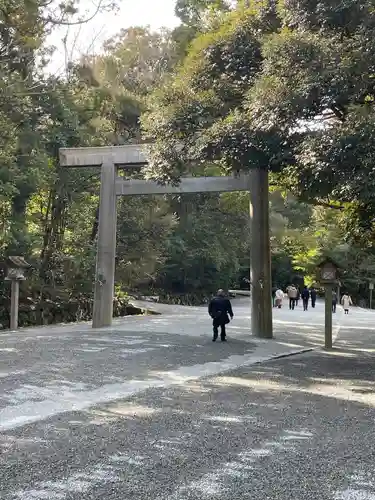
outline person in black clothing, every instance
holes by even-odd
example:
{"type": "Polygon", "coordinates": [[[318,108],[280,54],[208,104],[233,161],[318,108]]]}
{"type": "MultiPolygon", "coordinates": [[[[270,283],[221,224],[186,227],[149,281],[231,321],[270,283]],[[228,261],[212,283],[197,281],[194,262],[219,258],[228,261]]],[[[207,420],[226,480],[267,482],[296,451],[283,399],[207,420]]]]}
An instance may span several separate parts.
{"type": "Polygon", "coordinates": [[[310,290],[311,304],[313,308],[315,308],[316,298],[317,294],[315,288],[313,287],[312,286],[310,290]]]}
{"type": "Polygon", "coordinates": [[[226,341],[226,326],[230,321],[228,315],[229,314],[230,318],[233,319],[233,313],[231,303],[229,299],[225,297],[225,292],[221,289],[217,291],[217,296],[210,301],[208,310],[209,314],[213,320],[213,341],[216,341],[218,337],[218,329],[220,325],[221,331],[221,341],[226,341]]]}
{"type": "Polygon", "coordinates": [[[302,299],[303,303],[303,310],[306,311],[308,310],[308,303],[310,295],[310,293],[307,287],[308,286],[304,286],[304,287],[301,294],[302,299]]]}

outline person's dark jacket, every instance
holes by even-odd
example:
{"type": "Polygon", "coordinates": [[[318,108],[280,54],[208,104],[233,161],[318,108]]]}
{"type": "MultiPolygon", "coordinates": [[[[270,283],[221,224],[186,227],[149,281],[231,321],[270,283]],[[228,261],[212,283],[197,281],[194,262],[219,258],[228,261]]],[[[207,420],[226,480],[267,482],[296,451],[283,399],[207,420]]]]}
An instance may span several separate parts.
{"type": "Polygon", "coordinates": [[[317,293],[315,289],[311,289],[310,292],[310,294],[312,301],[315,301],[317,296],[317,293]]]}
{"type": "Polygon", "coordinates": [[[215,324],[219,325],[222,324],[226,324],[230,322],[228,315],[233,319],[233,314],[232,307],[230,302],[228,298],[218,296],[214,298],[210,301],[208,310],[209,314],[212,318],[215,324]]]}
{"type": "Polygon", "coordinates": [[[308,300],[310,296],[310,293],[308,289],[306,288],[305,287],[302,291],[301,296],[303,300],[308,300]]]}

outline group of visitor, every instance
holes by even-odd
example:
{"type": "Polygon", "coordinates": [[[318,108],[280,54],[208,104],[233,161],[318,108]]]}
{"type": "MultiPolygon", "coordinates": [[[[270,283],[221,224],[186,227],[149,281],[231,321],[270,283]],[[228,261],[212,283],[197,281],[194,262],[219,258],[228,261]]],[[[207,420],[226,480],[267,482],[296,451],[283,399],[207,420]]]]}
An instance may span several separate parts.
{"type": "MultiPolygon", "coordinates": [[[[223,289],[219,289],[215,297],[209,303],[208,310],[209,314],[212,319],[213,331],[213,339],[214,343],[218,338],[220,327],[220,337],[222,342],[226,342],[226,326],[234,317],[231,303],[223,289]]],[[[289,309],[293,311],[298,304],[300,299],[302,299],[304,312],[308,310],[309,301],[311,300],[311,306],[315,308],[317,293],[313,285],[310,289],[305,285],[301,292],[299,287],[292,284],[287,287],[286,294],[289,300],[289,309]]],[[[272,290],[273,306],[281,309],[285,295],[281,288],[275,287],[272,290]]],[[[349,308],[352,303],[351,297],[347,294],[343,294],[341,301],[345,314],[349,314],[349,308]]],[[[336,312],[337,300],[337,294],[333,290],[332,297],[332,312],[336,312]]]]}
{"type": "MultiPolygon", "coordinates": [[[[294,310],[296,306],[298,306],[300,300],[302,300],[303,306],[303,311],[308,311],[309,303],[311,300],[311,307],[315,308],[317,292],[314,286],[310,287],[304,286],[302,292],[298,286],[291,284],[286,289],[286,295],[289,301],[289,309],[294,310]]],[[[284,291],[280,288],[274,287],[272,291],[273,306],[281,309],[285,295],[284,291]]],[[[342,297],[341,301],[345,314],[349,314],[349,309],[352,304],[351,296],[345,293],[342,297]]],[[[332,312],[335,313],[337,306],[337,294],[334,290],[332,293],[332,312]]]]}
{"type": "MultiPolygon", "coordinates": [[[[304,310],[308,309],[309,300],[311,299],[311,306],[315,308],[317,293],[314,287],[311,287],[309,290],[306,285],[301,292],[300,288],[293,284],[292,284],[287,287],[286,292],[289,302],[289,309],[294,310],[296,306],[298,306],[300,300],[302,299],[303,306],[304,310]]],[[[272,290],[273,306],[281,309],[285,295],[284,291],[280,288],[276,287],[272,290]]]]}

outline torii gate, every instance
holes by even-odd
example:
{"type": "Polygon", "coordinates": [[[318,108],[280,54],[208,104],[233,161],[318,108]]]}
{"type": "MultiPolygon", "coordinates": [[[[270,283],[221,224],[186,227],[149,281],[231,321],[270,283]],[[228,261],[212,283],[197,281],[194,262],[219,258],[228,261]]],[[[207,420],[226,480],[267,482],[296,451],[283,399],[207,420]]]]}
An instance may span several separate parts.
{"type": "Polygon", "coordinates": [[[179,186],[161,185],[153,181],[132,179],[126,180],[116,175],[118,168],[130,168],[144,165],[148,162],[143,145],[138,144],[121,146],[70,148],[60,148],[60,166],[65,167],[86,167],[101,166],[101,178],[95,290],[92,327],[97,328],[112,326],[113,309],[117,215],[116,204],[117,196],[170,194],[177,193],[224,192],[250,191],[251,245],[250,259],[251,305],[251,330],[253,335],[264,338],[272,338],[271,268],[270,261],[269,216],[269,196],[268,173],[266,169],[252,169],[247,175],[210,177],[190,177],[182,178],[179,186]]]}

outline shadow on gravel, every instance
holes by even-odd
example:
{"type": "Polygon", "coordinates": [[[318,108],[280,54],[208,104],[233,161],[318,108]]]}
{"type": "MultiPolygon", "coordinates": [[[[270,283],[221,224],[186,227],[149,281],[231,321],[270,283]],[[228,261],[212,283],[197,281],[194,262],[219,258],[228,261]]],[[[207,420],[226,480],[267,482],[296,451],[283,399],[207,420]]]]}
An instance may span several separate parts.
{"type": "Polygon", "coordinates": [[[44,499],[55,500],[230,500],[238,499],[317,500],[374,500],[375,484],[373,479],[374,445],[373,423],[375,418],[374,373],[374,356],[356,351],[358,345],[354,342],[342,349],[291,357],[233,371],[214,377],[158,389],[151,389],[126,400],[108,404],[82,412],[67,414],[4,434],[1,441],[0,465],[6,479],[0,486],[0,497],[6,500],[44,499]],[[38,443],[37,436],[43,436],[43,442],[38,443]]]}
{"type": "MultiPolygon", "coordinates": [[[[256,375],[259,385],[266,384],[265,377],[270,377],[273,384],[280,383],[280,387],[290,388],[294,387],[299,391],[305,391],[345,400],[350,393],[367,395],[375,394],[375,372],[372,367],[375,361],[375,349],[366,350],[360,342],[347,342],[344,348],[335,348],[331,351],[317,351],[309,355],[299,355],[288,358],[284,361],[288,364],[287,374],[284,368],[277,361],[272,361],[251,371],[252,375],[256,375]],[[314,362],[310,363],[312,358],[314,362]]],[[[375,399],[359,400],[373,406],[375,399]]]]}

